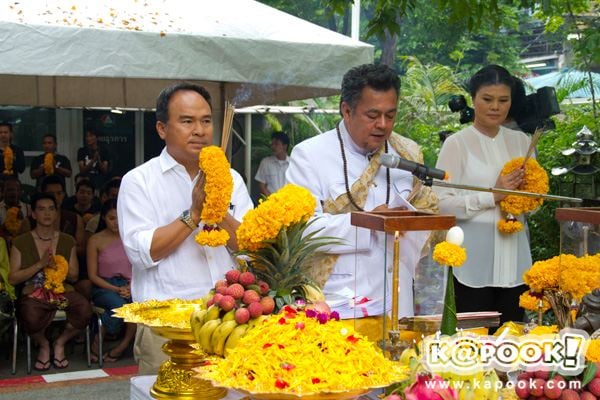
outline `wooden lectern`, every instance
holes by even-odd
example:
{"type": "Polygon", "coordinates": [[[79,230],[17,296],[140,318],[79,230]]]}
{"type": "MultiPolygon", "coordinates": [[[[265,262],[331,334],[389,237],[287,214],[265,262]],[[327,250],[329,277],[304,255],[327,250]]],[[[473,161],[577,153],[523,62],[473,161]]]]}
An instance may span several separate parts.
{"type": "MultiPolygon", "coordinates": [[[[392,327],[389,333],[391,344],[389,348],[391,359],[399,359],[399,354],[402,350],[398,345],[400,336],[398,326],[399,320],[398,303],[399,295],[398,291],[399,285],[399,265],[400,261],[399,250],[399,246],[400,232],[415,231],[425,231],[446,230],[455,225],[455,217],[448,215],[441,215],[415,211],[405,211],[360,212],[351,212],[351,224],[355,226],[393,234],[395,235],[394,242],[392,281],[392,310],[391,315],[392,327]]],[[[384,349],[386,348],[385,343],[385,331],[384,334],[384,349]]]]}

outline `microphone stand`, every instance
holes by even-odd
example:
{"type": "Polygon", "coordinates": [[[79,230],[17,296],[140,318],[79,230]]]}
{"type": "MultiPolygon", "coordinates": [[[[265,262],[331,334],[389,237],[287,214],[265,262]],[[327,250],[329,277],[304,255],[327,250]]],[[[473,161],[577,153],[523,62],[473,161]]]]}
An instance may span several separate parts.
{"type": "Polygon", "coordinates": [[[543,194],[523,191],[495,188],[489,188],[471,185],[451,183],[436,179],[435,180],[431,177],[424,174],[419,173],[416,170],[414,174],[424,185],[431,187],[433,185],[437,186],[469,190],[474,191],[497,193],[509,195],[513,195],[546,199],[544,200],[562,201],[574,203],[584,203],[585,200],[581,198],[576,198],[563,196],[543,194]]]}

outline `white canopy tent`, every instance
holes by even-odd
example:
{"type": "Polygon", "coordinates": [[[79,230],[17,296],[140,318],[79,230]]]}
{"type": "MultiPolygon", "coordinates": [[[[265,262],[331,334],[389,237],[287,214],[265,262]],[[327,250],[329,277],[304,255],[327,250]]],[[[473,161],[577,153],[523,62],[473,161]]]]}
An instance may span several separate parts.
{"type": "MultiPolygon", "coordinates": [[[[152,110],[159,91],[171,82],[186,80],[204,85],[212,94],[216,125],[215,136],[218,141],[223,104],[226,99],[241,107],[337,94],[344,74],[350,67],[373,61],[373,47],[292,16],[252,0],[106,0],[102,1],[76,0],[0,0],[0,105],[46,107],[61,109],[84,108],[121,108],[127,110],[152,110]]],[[[142,162],[143,130],[136,127],[136,163],[142,162]]],[[[75,124],[64,143],[81,137],[81,127],[75,124]]]]}

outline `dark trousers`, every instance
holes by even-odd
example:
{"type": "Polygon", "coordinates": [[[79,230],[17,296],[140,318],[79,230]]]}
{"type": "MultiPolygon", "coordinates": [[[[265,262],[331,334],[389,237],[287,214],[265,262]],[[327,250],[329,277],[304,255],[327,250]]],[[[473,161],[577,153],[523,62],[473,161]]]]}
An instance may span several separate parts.
{"type": "Polygon", "coordinates": [[[519,296],[528,289],[526,285],[509,288],[490,287],[474,288],[461,284],[455,277],[454,280],[457,312],[496,311],[501,313],[500,320],[500,325],[507,321],[523,322],[524,318],[524,310],[519,307],[519,296]]]}

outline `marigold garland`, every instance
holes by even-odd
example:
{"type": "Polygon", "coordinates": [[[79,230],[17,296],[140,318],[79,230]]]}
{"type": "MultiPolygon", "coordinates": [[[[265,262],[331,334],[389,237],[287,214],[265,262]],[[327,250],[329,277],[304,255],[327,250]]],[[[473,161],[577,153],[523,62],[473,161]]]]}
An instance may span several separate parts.
{"type": "Polygon", "coordinates": [[[446,241],[442,241],[435,246],[432,256],[433,260],[437,262],[438,264],[453,267],[459,267],[463,265],[467,258],[466,250],[462,247],[452,243],[446,241]]]}
{"type": "Polygon", "coordinates": [[[579,257],[569,254],[560,254],[560,264],[559,285],[560,289],[571,294],[579,302],[583,296],[591,292],[595,289],[599,287],[600,277],[600,253],[579,257]]]}
{"type": "Polygon", "coordinates": [[[213,247],[225,245],[229,239],[229,235],[227,231],[218,227],[217,224],[221,222],[228,211],[231,200],[233,188],[233,180],[230,169],[230,165],[223,151],[218,146],[208,146],[203,148],[199,155],[199,166],[205,175],[205,198],[200,218],[203,223],[212,229],[202,230],[196,235],[195,239],[198,244],[213,247]]]}
{"type": "Polygon", "coordinates": [[[6,175],[13,175],[14,173],[13,171],[14,153],[10,145],[5,148],[3,153],[4,169],[3,174],[6,175]]]}
{"type": "Polygon", "coordinates": [[[528,285],[533,291],[542,293],[545,289],[558,288],[560,265],[560,257],[557,256],[547,260],[536,261],[529,270],[526,271],[523,275],[524,283],[528,285]]]}
{"type": "Polygon", "coordinates": [[[44,288],[55,293],[56,294],[60,294],[66,292],[63,284],[67,276],[68,270],[68,263],[66,259],[61,255],[54,255],[53,258],[54,258],[55,268],[51,268],[47,266],[43,269],[44,274],[45,278],[44,284],[44,288]]]}
{"type": "Polygon", "coordinates": [[[521,231],[523,228],[523,224],[519,221],[515,219],[510,219],[506,218],[508,219],[500,220],[498,222],[498,230],[503,233],[508,233],[506,234],[515,233],[521,231]]]}
{"type": "Polygon", "coordinates": [[[291,394],[302,396],[325,392],[331,393],[342,392],[387,386],[407,378],[407,369],[386,359],[383,354],[375,345],[340,321],[331,318],[324,322],[303,313],[286,311],[265,321],[246,333],[225,359],[219,359],[197,369],[203,379],[211,380],[219,386],[241,389],[252,393],[277,394],[291,394]]]}
{"type": "Polygon", "coordinates": [[[6,214],[6,218],[4,224],[9,233],[13,236],[17,235],[21,228],[23,220],[19,217],[20,207],[9,207],[6,214]]]}
{"type": "MultiPolygon", "coordinates": [[[[514,217],[526,212],[534,210],[543,204],[543,198],[537,198],[513,195],[509,195],[500,201],[500,207],[507,215],[505,223],[499,222],[498,227],[499,231],[503,233],[510,234],[520,231],[523,227],[521,223],[516,221],[514,217]]],[[[549,190],[549,179],[546,172],[535,159],[529,158],[525,165],[525,172],[523,182],[518,190],[535,193],[547,194],[549,190]]],[[[524,161],[524,157],[518,157],[507,162],[504,166],[500,174],[504,176],[522,167],[524,161]]]]}
{"type": "Polygon", "coordinates": [[[44,157],[43,165],[44,171],[46,175],[50,175],[54,174],[55,169],[54,164],[54,154],[52,153],[46,153],[44,157]]]}
{"type": "Polygon", "coordinates": [[[240,250],[255,251],[267,245],[266,241],[274,239],[278,234],[282,227],[287,227],[296,223],[308,220],[314,213],[316,205],[316,201],[313,195],[306,188],[291,184],[287,184],[276,192],[268,196],[266,200],[262,200],[257,207],[246,214],[236,232],[238,243],[240,250]]]}
{"type": "Polygon", "coordinates": [[[542,299],[542,304],[541,311],[544,312],[548,311],[551,307],[550,303],[543,297],[543,294],[530,291],[525,291],[519,298],[519,306],[525,310],[534,311],[539,311],[539,303],[542,299]]]}
{"type": "Polygon", "coordinates": [[[588,342],[588,347],[586,353],[586,359],[591,362],[600,362],[600,339],[590,339],[588,342]]]}

